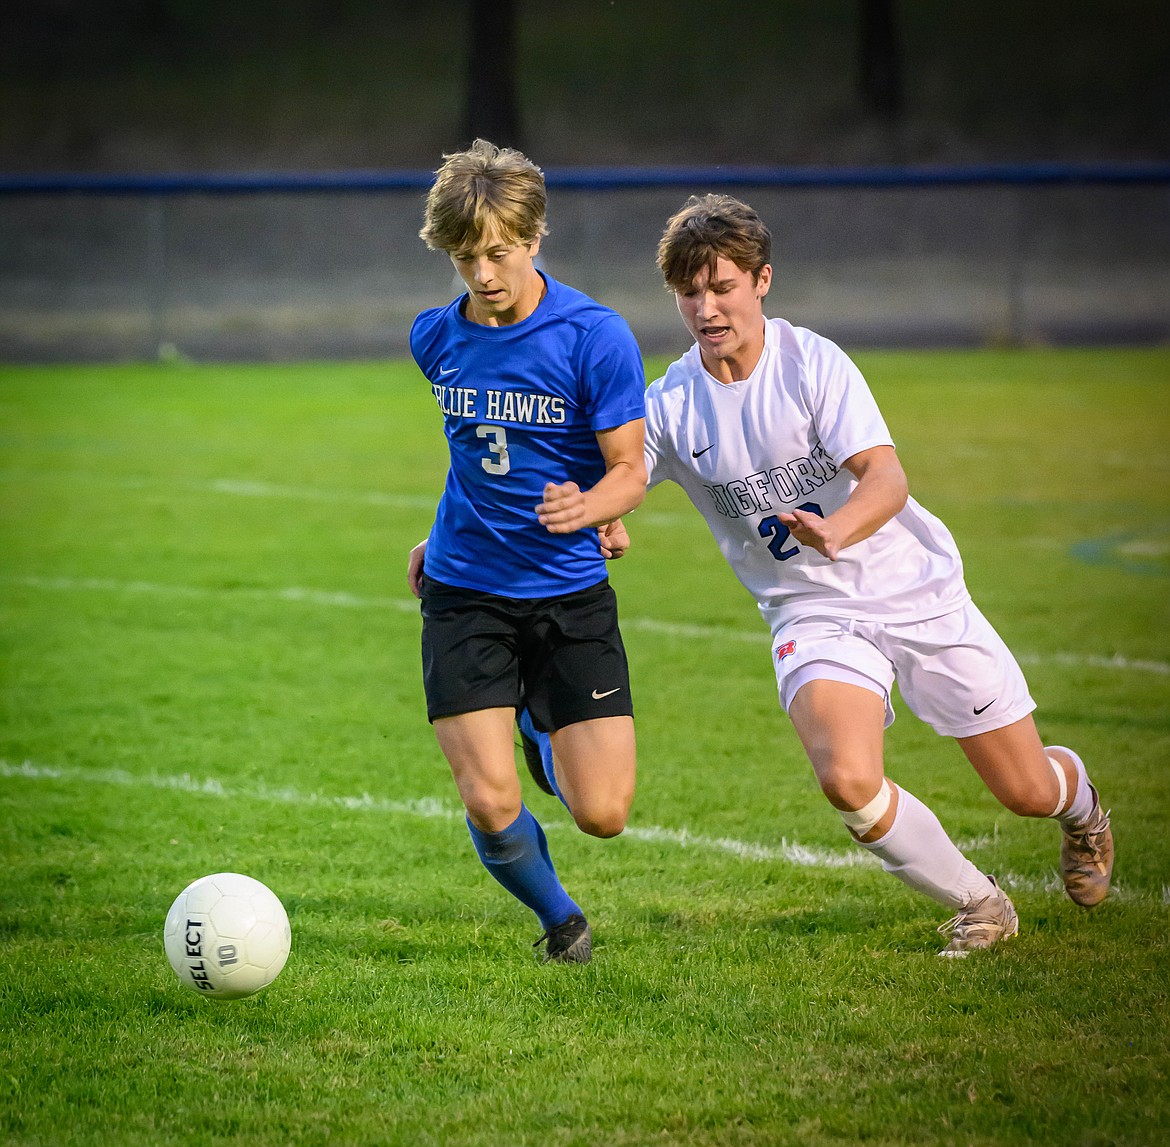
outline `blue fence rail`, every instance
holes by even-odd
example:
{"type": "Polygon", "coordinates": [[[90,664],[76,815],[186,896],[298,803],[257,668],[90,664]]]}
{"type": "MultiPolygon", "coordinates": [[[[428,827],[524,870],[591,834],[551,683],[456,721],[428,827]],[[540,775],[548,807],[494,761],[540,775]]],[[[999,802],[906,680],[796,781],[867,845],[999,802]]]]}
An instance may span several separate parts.
{"type": "MultiPolygon", "coordinates": [[[[959,166],[865,167],[700,166],[688,167],[603,167],[551,168],[545,171],[547,187],[589,191],[633,190],[656,188],[829,188],[936,187],[1170,184],[1170,163],[1151,162],[1120,164],[990,164],[959,166]]],[[[426,169],[299,172],[124,174],[33,173],[0,175],[0,195],[118,195],[163,196],[194,194],[223,195],[383,192],[427,190],[434,174],[426,169]]]]}

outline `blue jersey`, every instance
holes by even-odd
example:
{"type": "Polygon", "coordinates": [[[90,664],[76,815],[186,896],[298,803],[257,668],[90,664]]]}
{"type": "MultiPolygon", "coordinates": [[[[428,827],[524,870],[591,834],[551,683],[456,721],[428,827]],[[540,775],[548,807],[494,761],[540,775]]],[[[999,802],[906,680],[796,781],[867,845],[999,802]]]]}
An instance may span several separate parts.
{"type": "Polygon", "coordinates": [[[544,274],[547,292],[532,315],[519,323],[496,327],[469,322],[461,313],[466,296],[417,316],[409,340],[415,361],[429,381],[444,418],[451,463],[424,559],[426,574],[439,582],[509,597],[529,599],[573,592],[600,582],[607,574],[594,528],[565,535],[552,535],[538,522],[535,511],[546,483],[575,482],[585,491],[601,480],[606,468],[595,434],[644,417],[645,377],[639,349],[626,322],[615,312],[544,274]]]}

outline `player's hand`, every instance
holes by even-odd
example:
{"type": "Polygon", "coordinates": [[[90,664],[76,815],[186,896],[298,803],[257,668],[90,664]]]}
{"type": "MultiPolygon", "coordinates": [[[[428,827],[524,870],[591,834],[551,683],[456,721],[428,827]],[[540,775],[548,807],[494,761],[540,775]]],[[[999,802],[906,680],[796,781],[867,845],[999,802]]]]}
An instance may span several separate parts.
{"type": "Polygon", "coordinates": [[[815,549],[830,561],[836,561],[841,548],[840,543],[830,522],[818,515],[800,509],[796,509],[790,513],[781,513],[778,518],[790,531],[792,536],[798,543],[815,549]]]}
{"type": "Polygon", "coordinates": [[[408,560],[407,577],[409,589],[416,598],[421,597],[421,583],[423,572],[425,551],[427,544],[427,539],[425,539],[410,550],[408,560]]]}
{"type": "Polygon", "coordinates": [[[571,481],[561,484],[547,483],[544,488],[542,502],[536,508],[538,520],[550,533],[557,534],[572,533],[589,525],[585,496],[576,483],[571,481]]]}
{"type": "Polygon", "coordinates": [[[604,524],[598,528],[599,541],[602,554],[606,559],[616,560],[622,557],[630,547],[631,542],[627,531],[620,517],[612,522],[604,524]]]}

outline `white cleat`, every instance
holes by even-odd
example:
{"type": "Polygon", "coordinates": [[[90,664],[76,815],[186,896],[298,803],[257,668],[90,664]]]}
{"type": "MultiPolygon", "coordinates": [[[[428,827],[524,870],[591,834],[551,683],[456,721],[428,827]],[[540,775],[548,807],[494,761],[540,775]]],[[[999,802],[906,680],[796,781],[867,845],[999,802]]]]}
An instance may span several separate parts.
{"type": "Polygon", "coordinates": [[[1019,928],[1018,916],[1010,899],[998,886],[993,877],[989,877],[993,886],[992,891],[980,899],[973,901],[937,929],[939,933],[952,935],[948,945],[937,954],[949,958],[965,958],[971,951],[990,948],[1000,940],[1017,935],[1019,928]]]}

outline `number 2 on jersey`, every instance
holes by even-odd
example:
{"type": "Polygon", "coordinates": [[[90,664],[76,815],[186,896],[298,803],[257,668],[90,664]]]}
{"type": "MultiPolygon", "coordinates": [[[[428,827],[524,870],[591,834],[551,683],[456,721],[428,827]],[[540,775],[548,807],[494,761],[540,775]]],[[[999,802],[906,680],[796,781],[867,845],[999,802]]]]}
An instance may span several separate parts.
{"type": "Polygon", "coordinates": [[[487,473],[497,475],[507,474],[510,468],[510,460],[508,452],[506,431],[503,426],[482,424],[476,426],[476,436],[485,439],[491,439],[487,443],[489,452],[496,457],[485,457],[481,459],[481,466],[487,473]]]}
{"type": "MultiPolygon", "coordinates": [[[[783,548],[791,536],[791,530],[781,522],[777,515],[770,515],[759,522],[758,531],[762,539],[770,537],[767,547],[777,561],[785,561],[799,553],[800,546],[796,544],[787,549],[783,548]]],[[[800,510],[824,517],[821,507],[815,503],[807,502],[796,508],[800,510]]]]}

